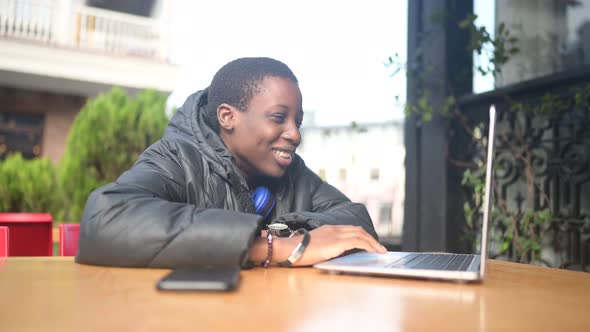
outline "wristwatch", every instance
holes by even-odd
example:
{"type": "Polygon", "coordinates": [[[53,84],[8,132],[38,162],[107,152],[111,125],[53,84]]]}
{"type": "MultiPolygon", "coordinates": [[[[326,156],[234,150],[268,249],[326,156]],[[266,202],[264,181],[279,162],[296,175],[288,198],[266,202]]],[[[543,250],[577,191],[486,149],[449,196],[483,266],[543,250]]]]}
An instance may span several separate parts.
{"type": "Polygon", "coordinates": [[[282,223],[272,223],[267,226],[267,231],[276,237],[287,237],[291,235],[291,231],[287,225],[282,223]]]}

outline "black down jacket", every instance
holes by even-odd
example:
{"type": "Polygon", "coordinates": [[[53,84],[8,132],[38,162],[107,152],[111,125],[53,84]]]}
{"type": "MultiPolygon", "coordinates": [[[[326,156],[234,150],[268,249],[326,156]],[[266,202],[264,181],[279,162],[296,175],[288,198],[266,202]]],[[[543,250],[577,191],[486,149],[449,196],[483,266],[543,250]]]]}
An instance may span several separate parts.
{"type": "MultiPolygon", "coordinates": [[[[116,266],[172,268],[182,266],[246,264],[249,245],[264,226],[261,217],[252,213],[254,209],[246,182],[232,162],[232,158],[219,137],[207,124],[206,114],[207,90],[192,94],[172,118],[162,138],[144,151],[131,169],[122,174],[117,180],[94,191],[88,198],[81,225],[78,253],[76,259],[77,263],[116,266]]],[[[304,227],[311,229],[328,224],[358,225],[377,238],[366,208],[361,204],[353,203],[339,191],[323,181],[307,167],[298,155],[285,174],[271,186],[277,197],[277,203],[270,219],[293,224],[291,228],[304,227]]]]}

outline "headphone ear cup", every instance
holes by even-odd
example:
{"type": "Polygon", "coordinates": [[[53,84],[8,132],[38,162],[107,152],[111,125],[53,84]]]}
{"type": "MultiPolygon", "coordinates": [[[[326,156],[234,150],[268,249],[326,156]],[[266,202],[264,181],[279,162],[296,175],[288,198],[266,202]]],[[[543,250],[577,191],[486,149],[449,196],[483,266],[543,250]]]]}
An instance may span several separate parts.
{"type": "Polygon", "coordinates": [[[269,216],[276,203],[276,198],[274,194],[267,188],[263,186],[258,186],[250,195],[252,200],[257,214],[261,215],[265,220],[269,216]]]}

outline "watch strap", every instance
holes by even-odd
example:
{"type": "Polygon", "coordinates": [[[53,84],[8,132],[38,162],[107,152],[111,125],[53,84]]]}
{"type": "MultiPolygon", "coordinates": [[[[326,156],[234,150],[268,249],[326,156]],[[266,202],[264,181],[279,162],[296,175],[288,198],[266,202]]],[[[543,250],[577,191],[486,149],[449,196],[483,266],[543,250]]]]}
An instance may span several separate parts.
{"type": "Polygon", "coordinates": [[[302,234],[303,236],[302,240],[296,247],[289,256],[285,262],[279,263],[279,266],[285,267],[289,267],[300,259],[303,255],[310,241],[310,236],[308,230],[301,228],[296,231],[289,237],[291,237],[302,234]]]}

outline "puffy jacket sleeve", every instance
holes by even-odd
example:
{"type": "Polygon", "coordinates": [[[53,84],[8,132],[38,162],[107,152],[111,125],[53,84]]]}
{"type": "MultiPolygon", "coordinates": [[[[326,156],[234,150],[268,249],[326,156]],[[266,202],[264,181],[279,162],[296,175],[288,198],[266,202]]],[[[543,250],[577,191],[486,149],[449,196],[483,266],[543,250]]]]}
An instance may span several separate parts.
{"type": "Polygon", "coordinates": [[[179,157],[175,149],[159,141],[146,150],[131,169],[123,174],[116,181],[98,189],[89,196],[82,219],[77,257],[76,262],[88,264],[116,266],[169,268],[181,266],[224,265],[246,264],[249,247],[254,238],[261,221],[259,216],[250,214],[205,207],[186,203],[186,186],[184,174],[178,161],[179,157]]]}
{"type": "Polygon", "coordinates": [[[279,217],[277,221],[295,225],[295,227],[303,226],[312,229],[324,225],[349,225],[360,226],[376,239],[378,238],[371,219],[366,208],[363,204],[351,202],[344,194],[334,187],[324,181],[303,164],[301,160],[301,165],[295,173],[293,177],[294,187],[294,209],[296,212],[289,213],[279,217]]]}

